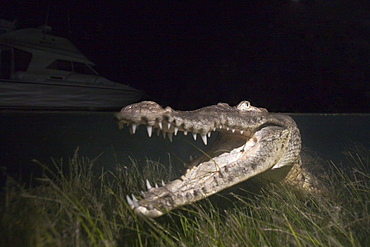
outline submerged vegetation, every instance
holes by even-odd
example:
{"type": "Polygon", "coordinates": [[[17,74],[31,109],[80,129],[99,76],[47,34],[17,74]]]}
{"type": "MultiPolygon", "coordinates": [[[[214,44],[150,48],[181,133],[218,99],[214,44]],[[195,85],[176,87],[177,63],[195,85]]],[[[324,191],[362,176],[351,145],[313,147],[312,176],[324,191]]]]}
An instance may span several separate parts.
{"type": "Polygon", "coordinates": [[[138,164],[133,159],[131,164],[117,164],[115,172],[102,169],[100,173],[95,173],[98,158],[91,160],[79,157],[77,151],[68,163],[52,160],[52,165],[46,165],[36,162],[44,168],[43,176],[26,185],[8,176],[6,186],[1,193],[0,210],[1,214],[0,246],[370,246],[370,150],[357,144],[345,152],[348,159],[346,166],[327,162],[323,164],[327,168],[324,176],[326,187],[321,194],[311,194],[295,190],[286,185],[271,184],[257,194],[246,192],[225,197],[218,195],[171,212],[163,217],[156,219],[141,218],[133,214],[126,202],[125,196],[139,193],[145,186],[145,179],[156,182],[172,180],[174,176],[169,168],[157,162],[147,160],[145,165],[138,164]]]}

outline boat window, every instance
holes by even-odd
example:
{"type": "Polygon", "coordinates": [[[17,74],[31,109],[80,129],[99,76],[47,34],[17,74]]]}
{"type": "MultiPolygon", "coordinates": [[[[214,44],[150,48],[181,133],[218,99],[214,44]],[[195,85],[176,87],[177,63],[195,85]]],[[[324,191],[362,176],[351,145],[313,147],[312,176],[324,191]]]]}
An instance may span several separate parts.
{"type": "Polygon", "coordinates": [[[96,75],[96,73],[89,67],[85,64],[77,62],[73,62],[74,72],[83,74],[92,75],[96,75]]]}
{"type": "Polygon", "coordinates": [[[14,48],[14,66],[15,64],[14,70],[17,71],[27,71],[29,65],[32,59],[32,53],[22,50],[14,48]]]}
{"type": "Polygon", "coordinates": [[[56,60],[48,66],[47,67],[48,69],[52,69],[66,71],[72,72],[72,63],[71,61],[63,60],[56,60]]]}

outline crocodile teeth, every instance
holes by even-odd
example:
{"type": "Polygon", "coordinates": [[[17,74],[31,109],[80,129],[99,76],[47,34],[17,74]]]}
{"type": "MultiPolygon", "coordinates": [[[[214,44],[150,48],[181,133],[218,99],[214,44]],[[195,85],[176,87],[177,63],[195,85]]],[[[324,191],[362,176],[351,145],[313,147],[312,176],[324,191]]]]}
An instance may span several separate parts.
{"type": "Polygon", "coordinates": [[[133,203],[133,202],[127,194],[126,197],[128,203],[130,207],[135,205],[133,203]]]}
{"type": "Polygon", "coordinates": [[[203,141],[206,146],[207,144],[207,136],[205,135],[201,135],[203,141]]]}
{"type": "Polygon", "coordinates": [[[196,137],[197,133],[193,133],[193,137],[195,141],[196,139],[196,137]]]}
{"type": "Polygon", "coordinates": [[[177,135],[178,129],[178,127],[174,127],[174,134],[177,135]]]}
{"type": "Polygon", "coordinates": [[[138,200],[132,193],[133,202],[137,202],[138,200]]]}
{"type": "Polygon", "coordinates": [[[147,178],[146,181],[146,185],[148,190],[152,189],[152,188],[147,178]]]}
{"type": "Polygon", "coordinates": [[[164,140],[166,137],[166,132],[163,131],[162,133],[163,135],[164,140]]]}
{"type": "Polygon", "coordinates": [[[227,131],[229,131],[229,129],[231,128],[227,127],[227,131]]]}
{"type": "Polygon", "coordinates": [[[211,131],[207,133],[207,136],[210,137],[211,135],[211,131]]]}
{"type": "Polygon", "coordinates": [[[133,196],[133,200],[132,201],[128,195],[126,195],[126,198],[129,205],[132,209],[135,208],[139,207],[138,202],[137,204],[138,200],[133,196]]]}
{"type": "Polygon", "coordinates": [[[243,134],[243,130],[240,130],[240,134],[243,134]]]}
{"type": "Polygon", "coordinates": [[[167,129],[170,129],[171,127],[171,123],[169,121],[168,124],[167,129]]]}
{"type": "Polygon", "coordinates": [[[232,133],[236,132],[235,131],[234,127],[232,130],[232,133]]]}
{"type": "Polygon", "coordinates": [[[147,128],[148,136],[151,137],[152,133],[152,131],[153,127],[151,126],[147,126],[147,128]]]}
{"type": "Polygon", "coordinates": [[[135,134],[137,125],[136,124],[132,124],[132,133],[135,134]]]}
{"type": "Polygon", "coordinates": [[[187,135],[188,131],[184,131],[184,135],[187,135]]]}
{"type": "Polygon", "coordinates": [[[168,136],[170,141],[172,142],[172,138],[173,134],[172,132],[168,132],[168,136]]]}
{"type": "Polygon", "coordinates": [[[165,184],[163,180],[162,181],[162,186],[165,186],[165,184]]]}
{"type": "Polygon", "coordinates": [[[155,184],[155,188],[158,188],[158,186],[156,182],[155,184]]]}
{"type": "Polygon", "coordinates": [[[158,124],[160,128],[161,130],[162,128],[162,122],[160,121],[159,120],[158,124]]]}

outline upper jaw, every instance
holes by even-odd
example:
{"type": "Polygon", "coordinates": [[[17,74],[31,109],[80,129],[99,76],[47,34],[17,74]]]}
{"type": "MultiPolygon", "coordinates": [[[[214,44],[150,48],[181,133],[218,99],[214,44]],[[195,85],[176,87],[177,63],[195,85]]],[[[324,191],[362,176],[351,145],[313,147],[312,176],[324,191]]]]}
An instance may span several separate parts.
{"type": "Polygon", "coordinates": [[[183,131],[185,135],[191,133],[194,139],[197,139],[198,133],[206,146],[208,143],[208,139],[213,131],[220,130],[230,131],[232,133],[248,136],[252,135],[252,130],[259,126],[263,120],[262,116],[265,116],[268,112],[262,111],[251,113],[241,113],[237,108],[226,105],[219,105],[203,108],[193,111],[175,111],[169,107],[163,108],[154,102],[148,101],[138,103],[128,106],[122,109],[119,113],[115,114],[115,118],[118,123],[120,128],[125,124],[129,125],[131,133],[135,133],[139,125],[144,124],[146,126],[149,137],[152,136],[154,130],[162,131],[164,136],[167,134],[171,141],[173,134],[177,135],[178,131],[183,131]]]}
{"type": "Polygon", "coordinates": [[[208,146],[208,139],[211,135],[212,132],[216,131],[234,135],[237,136],[249,137],[253,134],[254,130],[249,128],[246,129],[229,127],[228,125],[224,125],[215,123],[208,123],[207,127],[203,122],[202,127],[196,126],[189,123],[185,125],[184,123],[180,124],[176,121],[169,121],[169,119],[163,119],[149,120],[151,121],[141,119],[136,122],[132,120],[127,120],[123,118],[119,118],[117,113],[115,118],[119,125],[119,128],[122,129],[124,124],[126,124],[129,126],[129,130],[131,134],[135,134],[139,126],[142,124],[146,125],[147,132],[149,137],[151,137],[156,128],[158,135],[161,130],[165,138],[167,132],[169,140],[172,142],[173,135],[177,135],[179,131],[183,131],[186,136],[189,132],[196,141],[198,133],[204,144],[208,146]]]}

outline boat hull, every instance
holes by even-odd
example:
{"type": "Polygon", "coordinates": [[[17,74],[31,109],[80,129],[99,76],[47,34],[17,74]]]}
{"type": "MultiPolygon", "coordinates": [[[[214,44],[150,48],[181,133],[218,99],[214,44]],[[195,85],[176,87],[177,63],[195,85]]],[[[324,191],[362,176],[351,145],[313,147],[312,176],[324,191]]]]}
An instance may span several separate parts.
{"type": "Polygon", "coordinates": [[[0,109],[14,109],[31,110],[35,109],[50,110],[110,110],[119,109],[123,106],[140,100],[142,97],[142,92],[128,86],[117,83],[113,85],[106,85],[77,83],[61,81],[32,82],[8,80],[0,80],[0,109]]]}

